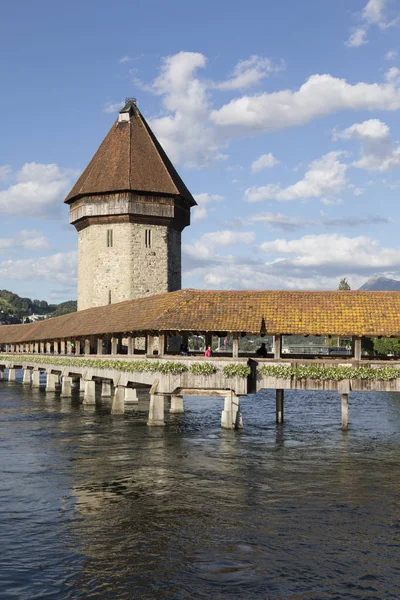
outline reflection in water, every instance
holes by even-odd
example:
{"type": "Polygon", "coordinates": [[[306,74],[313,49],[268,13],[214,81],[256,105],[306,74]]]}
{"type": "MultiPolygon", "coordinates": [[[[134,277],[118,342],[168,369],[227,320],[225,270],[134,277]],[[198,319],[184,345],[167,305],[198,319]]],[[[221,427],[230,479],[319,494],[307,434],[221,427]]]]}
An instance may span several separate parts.
{"type": "Polygon", "coordinates": [[[354,394],[350,396],[350,431],[343,434],[340,429],[340,395],[333,393],[286,392],[285,426],[275,425],[275,398],[272,391],[250,397],[242,402],[245,429],[241,432],[220,431],[221,400],[210,398],[187,398],[185,415],[170,415],[165,428],[146,428],[147,403],[131,406],[124,416],[112,417],[107,400],[88,412],[79,403],[79,395],[67,402],[55,395],[0,382],[0,452],[2,468],[0,487],[1,527],[0,586],[2,599],[65,598],[136,598],[145,599],[240,598],[247,599],[400,598],[400,561],[400,400],[397,394],[354,394]]]}

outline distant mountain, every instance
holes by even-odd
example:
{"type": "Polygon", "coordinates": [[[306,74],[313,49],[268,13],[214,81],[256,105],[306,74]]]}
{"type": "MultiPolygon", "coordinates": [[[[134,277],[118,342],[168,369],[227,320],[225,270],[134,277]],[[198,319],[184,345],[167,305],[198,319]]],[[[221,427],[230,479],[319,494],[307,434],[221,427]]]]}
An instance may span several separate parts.
{"type": "Polygon", "coordinates": [[[40,316],[47,318],[61,315],[77,311],[77,301],[68,301],[58,304],[48,304],[46,301],[27,298],[23,298],[7,290],[0,290],[0,324],[20,322],[24,318],[28,318],[33,315],[40,316]]]}
{"type": "Polygon", "coordinates": [[[369,278],[366,283],[362,285],[359,289],[361,290],[380,291],[400,291],[400,281],[380,276],[374,276],[369,278]]]}

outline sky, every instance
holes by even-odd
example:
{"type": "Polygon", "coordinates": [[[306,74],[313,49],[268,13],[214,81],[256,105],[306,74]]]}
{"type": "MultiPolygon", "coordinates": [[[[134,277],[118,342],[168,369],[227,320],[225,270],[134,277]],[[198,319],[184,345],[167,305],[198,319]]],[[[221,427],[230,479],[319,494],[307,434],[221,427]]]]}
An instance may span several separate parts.
{"type": "Polygon", "coordinates": [[[374,274],[400,279],[400,0],[204,0],[200,3],[180,0],[125,0],[122,4],[105,1],[4,0],[0,11],[0,288],[54,303],[77,298],[77,233],[69,221],[64,198],[101,143],[126,98],[133,97],[199,205],[192,211],[192,225],[183,231],[183,287],[218,289],[335,289],[343,276],[355,290],[374,274]]]}

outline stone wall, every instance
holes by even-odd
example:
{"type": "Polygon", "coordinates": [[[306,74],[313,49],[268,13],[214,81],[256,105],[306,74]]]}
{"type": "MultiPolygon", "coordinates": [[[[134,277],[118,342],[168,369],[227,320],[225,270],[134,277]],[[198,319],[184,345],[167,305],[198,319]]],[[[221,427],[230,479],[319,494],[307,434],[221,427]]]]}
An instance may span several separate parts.
{"type": "Polygon", "coordinates": [[[151,225],[126,222],[128,223],[94,224],[81,230],[78,234],[78,310],[164,292],[181,289],[181,233],[163,225],[151,225]],[[112,247],[108,246],[108,230],[112,230],[112,247]],[[150,239],[146,232],[150,231],[150,239]]]}

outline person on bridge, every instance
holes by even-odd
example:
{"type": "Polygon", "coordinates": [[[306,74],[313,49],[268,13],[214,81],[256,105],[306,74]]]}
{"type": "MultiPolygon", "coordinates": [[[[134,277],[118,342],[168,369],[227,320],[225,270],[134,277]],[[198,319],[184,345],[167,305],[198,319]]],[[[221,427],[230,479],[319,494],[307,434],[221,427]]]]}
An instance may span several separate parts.
{"type": "Polygon", "coordinates": [[[189,354],[188,344],[182,343],[180,347],[180,355],[184,356],[188,356],[189,354]]]}
{"type": "Polygon", "coordinates": [[[268,351],[266,347],[265,343],[262,343],[260,347],[256,350],[256,355],[260,357],[267,357],[268,351]]]}

